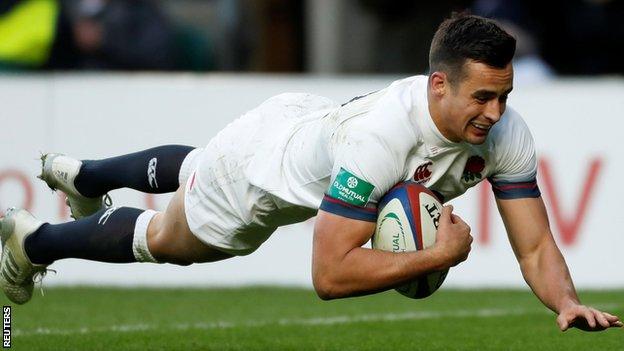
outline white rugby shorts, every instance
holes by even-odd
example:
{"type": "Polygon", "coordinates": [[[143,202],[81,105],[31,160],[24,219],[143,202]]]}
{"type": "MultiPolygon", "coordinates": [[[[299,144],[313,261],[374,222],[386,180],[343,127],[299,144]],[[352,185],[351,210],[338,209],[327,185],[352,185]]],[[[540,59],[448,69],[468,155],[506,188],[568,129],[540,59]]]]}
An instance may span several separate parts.
{"type": "Polygon", "coordinates": [[[280,226],[303,221],[315,215],[317,210],[291,204],[250,183],[245,171],[258,147],[268,139],[265,133],[258,133],[267,122],[265,113],[267,108],[277,116],[282,112],[279,106],[273,106],[270,99],[264,104],[231,123],[211,140],[206,147],[193,150],[185,159],[180,170],[180,184],[185,184],[185,214],[191,232],[204,243],[221,251],[238,256],[252,253],[280,226]]]}

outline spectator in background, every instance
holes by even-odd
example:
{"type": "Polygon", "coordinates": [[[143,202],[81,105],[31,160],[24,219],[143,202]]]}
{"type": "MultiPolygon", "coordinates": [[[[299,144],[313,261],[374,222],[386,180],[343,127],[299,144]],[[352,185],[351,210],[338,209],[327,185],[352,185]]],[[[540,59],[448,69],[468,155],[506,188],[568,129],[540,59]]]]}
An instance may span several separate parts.
{"type": "Polygon", "coordinates": [[[503,28],[509,33],[516,38],[517,42],[516,54],[513,61],[514,67],[514,82],[519,85],[535,83],[550,79],[554,76],[553,70],[545,61],[539,53],[538,44],[538,40],[530,29],[527,20],[528,16],[522,0],[477,0],[472,6],[472,12],[477,15],[496,19],[503,28]]]}
{"type": "Polygon", "coordinates": [[[37,69],[45,66],[51,55],[53,44],[55,39],[60,16],[60,6],[55,0],[1,0],[0,5],[0,69],[7,70],[14,70],[37,69]]]}
{"type": "Polygon", "coordinates": [[[72,13],[71,26],[75,45],[80,54],[80,67],[88,69],[147,70],[170,70],[176,68],[175,53],[175,38],[173,26],[153,1],[139,0],[128,1],[120,0],[82,0],[78,2],[69,1],[68,5],[77,4],[71,9],[72,13]]]}
{"type": "Polygon", "coordinates": [[[450,11],[462,11],[470,5],[471,0],[438,0],[434,2],[421,2],[410,0],[357,0],[362,8],[374,15],[380,26],[376,33],[373,71],[383,73],[392,73],[403,72],[420,73],[428,71],[428,64],[427,55],[432,37],[439,23],[448,16],[450,11]]]}
{"type": "Polygon", "coordinates": [[[508,25],[512,24],[530,37],[538,39],[535,52],[539,51],[544,61],[560,74],[582,75],[624,73],[624,46],[620,44],[624,41],[624,2],[612,0],[559,0],[543,1],[499,0],[476,0],[472,7],[476,14],[499,19],[508,25]]]}
{"type": "Polygon", "coordinates": [[[543,10],[531,2],[527,2],[532,11],[539,11],[535,14],[539,22],[539,35],[544,38],[542,50],[545,58],[559,73],[568,74],[624,74],[624,44],[624,2],[613,0],[552,0],[544,3],[543,10]]]}
{"type": "Polygon", "coordinates": [[[2,0],[0,4],[0,70],[65,70],[84,69],[107,70],[189,70],[202,71],[214,68],[214,61],[208,40],[192,27],[170,21],[154,1],[146,0],[2,0]]]}

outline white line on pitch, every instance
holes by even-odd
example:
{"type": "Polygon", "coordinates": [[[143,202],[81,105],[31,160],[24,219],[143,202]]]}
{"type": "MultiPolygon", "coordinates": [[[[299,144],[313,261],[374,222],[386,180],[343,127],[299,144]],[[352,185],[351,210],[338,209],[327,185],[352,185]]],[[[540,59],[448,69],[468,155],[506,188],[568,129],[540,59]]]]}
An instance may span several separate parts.
{"type": "MultiPolygon", "coordinates": [[[[347,315],[328,317],[298,318],[287,318],[271,321],[255,321],[233,322],[221,321],[213,322],[179,323],[166,325],[146,324],[117,325],[102,327],[83,327],[71,329],[49,328],[42,327],[33,329],[14,329],[13,336],[48,335],[68,335],[117,332],[122,333],[158,330],[201,330],[224,329],[242,327],[286,326],[351,324],[365,322],[374,322],[435,319],[446,318],[469,318],[473,317],[482,318],[536,314],[550,314],[551,312],[545,309],[484,309],[470,310],[466,309],[445,312],[437,311],[419,311],[398,313],[347,315]]],[[[601,309],[619,309],[621,305],[613,304],[603,304],[594,306],[601,309]]]]}

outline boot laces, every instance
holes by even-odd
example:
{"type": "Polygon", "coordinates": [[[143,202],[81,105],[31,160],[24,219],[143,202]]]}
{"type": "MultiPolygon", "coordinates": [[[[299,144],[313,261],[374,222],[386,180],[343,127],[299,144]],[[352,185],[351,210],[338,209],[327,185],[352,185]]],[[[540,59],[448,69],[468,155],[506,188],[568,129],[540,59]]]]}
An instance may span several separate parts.
{"type": "Polygon", "coordinates": [[[57,271],[53,269],[45,268],[44,269],[38,270],[33,274],[32,279],[33,283],[37,285],[38,284],[42,296],[45,296],[42,282],[46,275],[50,272],[57,274],[57,271]]]}

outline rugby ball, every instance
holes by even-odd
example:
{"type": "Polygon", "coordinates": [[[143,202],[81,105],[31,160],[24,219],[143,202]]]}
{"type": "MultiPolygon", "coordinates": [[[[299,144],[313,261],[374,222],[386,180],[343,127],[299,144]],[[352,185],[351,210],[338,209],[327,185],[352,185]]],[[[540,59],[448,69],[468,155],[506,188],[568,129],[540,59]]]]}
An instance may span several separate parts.
{"type": "MultiPolygon", "coordinates": [[[[422,185],[412,181],[407,181],[398,184],[385,194],[378,206],[378,218],[375,232],[372,238],[372,245],[373,249],[395,252],[403,252],[423,250],[434,245],[439,220],[442,210],[442,205],[434,193],[422,185]]],[[[440,287],[448,273],[448,269],[443,271],[434,272],[394,289],[403,295],[411,298],[418,299],[429,296],[440,287]]]]}

